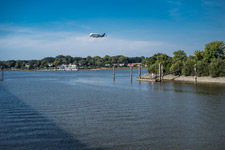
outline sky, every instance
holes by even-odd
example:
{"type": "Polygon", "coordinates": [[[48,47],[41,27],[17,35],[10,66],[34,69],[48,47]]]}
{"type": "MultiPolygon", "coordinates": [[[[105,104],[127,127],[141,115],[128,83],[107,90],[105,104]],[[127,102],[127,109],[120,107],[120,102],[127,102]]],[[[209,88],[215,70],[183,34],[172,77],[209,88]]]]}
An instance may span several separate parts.
{"type": "Polygon", "coordinates": [[[98,56],[113,55],[123,55],[131,57],[138,56],[150,57],[156,53],[164,53],[172,57],[175,50],[184,50],[188,56],[193,54],[195,50],[204,50],[205,44],[214,41],[225,41],[225,0],[0,0],[0,60],[22,60],[41,59],[45,57],[54,57],[58,55],[69,55],[75,57],[98,56]],[[108,37],[102,38],[93,38],[89,37],[89,33],[106,33],[108,37]]]}

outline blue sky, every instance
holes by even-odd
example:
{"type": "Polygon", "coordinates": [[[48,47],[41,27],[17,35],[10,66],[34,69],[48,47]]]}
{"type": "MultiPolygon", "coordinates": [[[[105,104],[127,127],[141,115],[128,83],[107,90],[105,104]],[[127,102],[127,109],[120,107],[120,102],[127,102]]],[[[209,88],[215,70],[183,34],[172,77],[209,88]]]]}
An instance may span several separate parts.
{"type": "Polygon", "coordinates": [[[119,55],[134,56],[144,56],[148,57],[159,52],[165,53],[172,56],[173,51],[183,49],[189,56],[197,49],[203,50],[205,45],[210,42],[216,40],[225,41],[225,1],[223,0],[142,0],[70,0],[0,0],[0,60],[19,59],[40,59],[44,57],[51,56],[55,57],[59,54],[84,57],[89,56],[119,55]],[[87,36],[92,32],[97,33],[107,33],[108,37],[100,39],[94,39],[87,36]]]}

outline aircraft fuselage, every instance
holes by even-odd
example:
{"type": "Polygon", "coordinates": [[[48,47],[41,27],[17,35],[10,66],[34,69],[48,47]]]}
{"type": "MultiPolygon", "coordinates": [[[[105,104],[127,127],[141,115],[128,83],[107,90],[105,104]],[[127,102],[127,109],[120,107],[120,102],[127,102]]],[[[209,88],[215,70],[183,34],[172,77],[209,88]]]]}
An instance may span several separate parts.
{"type": "Polygon", "coordinates": [[[94,38],[98,38],[105,37],[105,33],[103,34],[92,33],[91,32],[89,36],[94,38]]]}

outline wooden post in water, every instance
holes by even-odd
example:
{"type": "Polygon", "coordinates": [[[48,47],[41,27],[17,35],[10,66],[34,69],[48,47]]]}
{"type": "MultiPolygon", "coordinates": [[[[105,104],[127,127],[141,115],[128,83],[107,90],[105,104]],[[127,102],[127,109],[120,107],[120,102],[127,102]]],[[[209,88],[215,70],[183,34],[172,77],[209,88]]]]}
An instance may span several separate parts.
{"type": "Polygon", "coordinates": [[[139,65],[139,79],[141,79],[141,65],[139,65]]]}
{"type": "Polygon", "coordinates": [[[132,82],[132,74],[133,70],[132,66],[130,66],[130,79],[132,82]]]}
{"type": "Polygon", "coordinates": [[[197,65],[195,63],[194,68],[195,80],[195,84],[197,84],[197,65]]]}
{"type": "Polygon", "coordinates": [[[163,63],[161,66],[161,73],[162,75],[161,74],[162,78],[162,83],[163,81],[163,63]]]}
{"type": "Polygon", "coordinates": [[[4,81],[4,73],[3,66],[1,66],[2,75],[2,79],[0,81],[4,81]]]}
{"type": "Polygon", "coordinates": [[[113,81],[115,81],[115,64],[113,67],[113,81]]]}
{"type": "Polygon", "coordinates": [[[159,82],[161,82],[161,64],[159,62],[159,82]]]}

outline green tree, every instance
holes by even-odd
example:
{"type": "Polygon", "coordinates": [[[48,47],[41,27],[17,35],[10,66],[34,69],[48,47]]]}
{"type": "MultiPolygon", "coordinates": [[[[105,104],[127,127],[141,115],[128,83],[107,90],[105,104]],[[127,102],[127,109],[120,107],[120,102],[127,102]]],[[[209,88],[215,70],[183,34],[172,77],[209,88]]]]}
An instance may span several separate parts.
{"type": "Polygon", "coordinates": [[[86,59],[88,63],[87,65],[90,66],[94,66],[95,64],[95,60],[90,56],[89,55],[86,59]]]}
{"type": "Polygon", "coordinates": [[[142,64],[146,64],[146,60],[147,58],[143,56],[141,56],[141,62],[142,64]]]}
{"type": "Polygon", "coordinates": [[[16,69],[21,69],[22,67],[22,61],[21,60],[17,60],[15,66],[16,69]]]}
{"type": "Polygon", "coordinates": [[[146,62],[148,66],[154,64],[155,64],[155,63],[157,59],[157,55],[162,54],[160,53],[156,54],[155,54],[147,59],[146,62]]]}
{"type": "Polygon", "coordinates": [[[148,66],[148,71],[151,72],[155,72],[156,68],[158,68],[159,63],[163,65],[164,66],[163,68],[164,72],[168,72],[172,62],[172,58],[169,56],[165,54],[159,53],[158,53],[154,55],[153,56],[148,58],[146,62],[148,66]]]}
{"type": "Polygon", "coordinates": [[[16,63],[16,61],[14,60],[9,60],[5,62],[5,68],[10,69],[15,67],[16,63]]]}
{"type": "Polygon", "coordinates": [[[200,50],[196,50],[194,53],[194,57],[196,61],[197,63],[197,61],[201,61],[202,60],[204,56],[204,52],[200,50]]]}
{"type": "Polygon", "coordinates": [[[21,65],[21,69],[26,69],[26,65],[27,61],[23,61],[21,65]]]}
{"type": "Polygon", "coordinates": [[[57,60],[56,59],[53,63],[53,64],[56,68],[59,64],[60,66],[60,62],[57,60]]]}
{"type": "Polygon", "coordinates": [[[203,61],[198,61],[197,64],[197,75],[200,76],[209,76],[209,71],[208,66],[209,64],[203,61]]]}
{"type": "Polygon", "coordinates": [[[169,72],[170,66],[171,68],[172,58],[171,57],[165,54],[161,54],[157,56],[157,59],[155,63],[157,66],[160,62],[161,65],[163,65],[163,71],[165,72],[169,72]]]}
{"type": "Polygon", "coordinates": [[[29,66],[28,69],[36,69],[38,64],[37,60],[30,60],[28,63],[29,66]]]}
{"type": "Polygon", "coordinates": [[[45,59],[41,61],[41,68],[47,68],[48,67],[48,63],[46,59],[45,59]]]}
{"type": "Polygon", "coordinates": [[[67,62],[65,63],[68,64],[72,64],[73,62],[73,57],[72,57],[68,55],[65,57],[67,62]]]}
{"type": "Polygon", "coordinates": [[[52,63],[56,60],[55,59],[54,57],[46,57],[42,59],[42,61],[46,61],[48,63],[52,63]]]}
{"type": "Polygon", "coordinates": [[[191,57],[187,58],[187,59],[184,63],[184,65],[182,69],[182,74],[186,76],[193,76],[194,75],[194,71],[195,59],[192,57],[191,57]]]}
{"type": "Polygon", "coordinates": [[[82,59],[82,57],[74,57],[73,60],[73,64],[77,64],[75,65],[79,66],[79,64],[82,59]]]}
{"type": "Polygon", "coordinates": [[[220,58],[214,59],[216,58],[212,59],[210,64],[209,67],[209,72],[211,77],[225,77],[225,59],[220,58]]]}
{"type": "Polygon", "coordinates": [[[173,71],[178,69],[182,70],[184,62],[185,62],[187,58],[186,54],[183,50],[179,50],[172,53],[174,54],[172,61],[172,64],[170,68],[170,71],[173,71]]]}
{"type": "Polygon", "coordinates": [[[104,65],[106,64],[108,64],[112,65],[111,58],[109,55],[106,55],[103,57],[104,65]]]}
{"type": "Polygon", "coordinates": [[[55,61],[58,61],[60,65],[61,64],[68,64],[67,61],[66,57],[62,55],[59,55],[55,57],[55,61]]]}
{"type": "Polygon", "coordinates": [[[225,45],[223,41],[214,41],[212,42],[211,42],[205,45],[203,60],[206,62],[210,63],[212,59],[214,59],[220,57],[224,57],[224,55],[225,45]]]}
{"type": "Polygon", "coordinates": [[[151,73],[156,73],[158,66],[157,64],[152,64],[148,66],[148,72],[151,73]]]}
{"type": "Polygon", "coordinates": [[[121,55],[120,57],[119,55],[118,62],[119,63],[125,63],[125,57],[121,55]]]}
{"type": "Polygon", "coordinates": [[[181,61],[185,61],[187,58],[186,54],[183,50],[180,50],[173,52],[174,57],[173,58],[173,62],[181,61]]]}
{"type": "Polygon", "coordinates": [[[94,56],[93,58],[95,63],[95,67],[99,67],[103,66],[103,59],[102,58],[98,56],[94,56]]]}
{"type": "Polygon", "coordinates": [[[82,58],[79,62],[79,63],[82,67],[86,68],[88,63],[86,60],[86,58],[82,58]]]}

